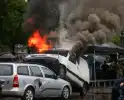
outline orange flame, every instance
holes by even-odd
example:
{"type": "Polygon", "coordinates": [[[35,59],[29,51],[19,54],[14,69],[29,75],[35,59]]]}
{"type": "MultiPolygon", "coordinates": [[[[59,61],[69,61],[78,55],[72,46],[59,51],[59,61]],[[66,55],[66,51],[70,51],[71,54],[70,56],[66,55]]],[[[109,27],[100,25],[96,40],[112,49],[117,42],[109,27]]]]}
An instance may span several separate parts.
{"type": "Polygon", "coordinates": [[[51,48],[53,47],[51,45],[47,43],[47,36],[46,35],[42,37],[40,34],[39,30],[36,30],[33,34],[28,40],[28,46],[31,47],[35,47],[39,53],[41,53],[50,49],[51,48]]]}

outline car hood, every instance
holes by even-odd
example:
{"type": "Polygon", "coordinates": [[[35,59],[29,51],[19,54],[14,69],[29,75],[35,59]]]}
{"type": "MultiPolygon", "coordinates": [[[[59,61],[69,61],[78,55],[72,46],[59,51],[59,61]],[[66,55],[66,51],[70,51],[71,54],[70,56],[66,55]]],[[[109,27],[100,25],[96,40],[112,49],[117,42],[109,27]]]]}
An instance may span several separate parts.
{"type": "Polygon", "coordinates": [[[67,81],[63,79],[59,78],[58,77],[58,81],[59,81],[64,84],[69,84],[69,85],[71,84],[67,81]]]}

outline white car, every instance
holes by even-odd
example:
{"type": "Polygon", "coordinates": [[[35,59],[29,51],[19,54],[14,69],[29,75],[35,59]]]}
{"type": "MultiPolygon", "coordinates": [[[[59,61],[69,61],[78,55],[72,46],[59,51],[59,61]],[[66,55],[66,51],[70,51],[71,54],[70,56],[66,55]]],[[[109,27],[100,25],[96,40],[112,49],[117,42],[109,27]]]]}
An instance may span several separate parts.
{"type": "MultiPolygon", "coordinates": [[[[26,55],[25,62],[32,63],[45,64],[44,62],[46,61],[47,63],[50,59],[51,62],[54,62],[54,58],[56,60],[58,60],[59,64],[59,71],[60,77],[64,79],[69,81],[71,84],[73,88],[73,91],[80,92],[80,95],[83,96],[88,90],[89,89],[90,77],[89,69],[87,61],[81,57],[80,56],[79,63],[77,63],[79,62],[75,60],[77,59],[71,59],[72,57],[70,55],[69,50],[61,49],[52,49],[47,51],[43,54],[31,54],[27,56],[26,55]]],[[[55,69],[55,66],[52,67],[52,63],[45,67],[49,67],[51,69],[55,69]]],[[[56,70],[58,67],[56,64],[57,67],[56,70]]]]}

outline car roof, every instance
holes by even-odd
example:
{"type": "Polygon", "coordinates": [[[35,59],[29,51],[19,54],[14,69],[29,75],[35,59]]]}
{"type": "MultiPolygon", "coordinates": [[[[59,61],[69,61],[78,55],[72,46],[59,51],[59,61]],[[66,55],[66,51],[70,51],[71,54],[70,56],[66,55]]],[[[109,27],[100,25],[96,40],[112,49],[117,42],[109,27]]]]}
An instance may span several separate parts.
{"type": "Polygon", "coordinates": [[[50,49],[44,52],[45,53],[52,51],[53,52],[63,53],[64,52],[69,52],[69,50],[61,48],[56,48],[58,49],[50,49]]]}
{"type": "Polygon", "coordinates": [[[57,51],[69,51],[69,49],[65,48],[54,48],[47,50],[47,51],[51,50],[50,51],[52,50],[57,51]]]}
{"type": "Polygon", "coordinates": [[[2,64],[5,65],[15,65],[19,66],[22,65],[20,66],[25,65],[29,65],[27,66],[31,65],[43,67],[45,67],[45,66],[37,64],[33,64],[25,63],[12,63],[6,62],[8,63],[0,63],[1,66],[2,64]]]}
{"type": "Polygon", "coordinates": [[[45,60],[49,60],[56,61],[58,57],[58,55],[49,54],[45,54],[41,55],[39,54],[35,54],[33,55],[29,55],[26,57],[24,58],[28,60],[31,59],[36,59],[45,60]],[[51,56],[50,57],[50,55],[51,55],[51,56]]]}
{"type": "Polygon", "coordinates": [[[26,58],[35,58],[42,57],[39,59],[44,58],[42,59],[52,58],[50,57],[57,59],[58,59],[58,55],[67,55],[67,54],[69,51],[65,49],[60,49],[56,48],[58,49],[52,49],[48,50],[41,54],[30,54],[25,57],[26,58]]]}

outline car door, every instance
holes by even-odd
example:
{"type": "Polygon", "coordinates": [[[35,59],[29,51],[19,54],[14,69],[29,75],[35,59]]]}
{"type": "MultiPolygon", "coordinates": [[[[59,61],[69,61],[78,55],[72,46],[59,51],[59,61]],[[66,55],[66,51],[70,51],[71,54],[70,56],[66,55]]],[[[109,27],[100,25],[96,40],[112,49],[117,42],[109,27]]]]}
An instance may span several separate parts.
{"type": "Polygon", "coordinates": [[[10,64],[0,64],[0,81],[4,81],[4,84],[2,84],[3,86],[2,87],[3,91],[10,90],[13,88],[13,74],[14,66],[10,64]]]}
{"type": "Polygon", "coordinates": [[[58,96],[58,94],[59,96],[63,85],[63,83],[59,81],[59,78],[57,78],[56,74],[52,71],[49,69],[45,67],[42,67],[42,71],[43,71],[45,77],[44,80],[45,83],[43,84],[41,88],[42,92],[42,95],[46,95],[47,93],[47,96],[54,97],[58,96]]]}
{"type": "Polygon", "coordinates": [[[44,82],[43,75],[43,74],[40,68],[38,67],[40,66],[34,65],[30,65],[29,67],[32,80],[34,80],[34,84],[36,87],[36,88],[35,92],[37,96],[40,96],[41,95],[40,88],[42,85],[43,80],[44,82]]]}

